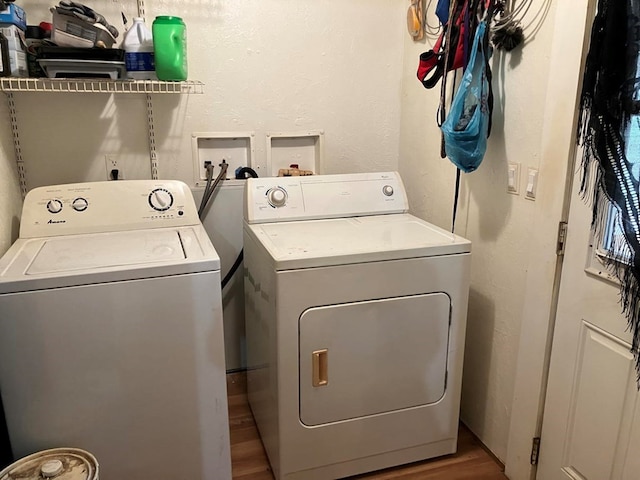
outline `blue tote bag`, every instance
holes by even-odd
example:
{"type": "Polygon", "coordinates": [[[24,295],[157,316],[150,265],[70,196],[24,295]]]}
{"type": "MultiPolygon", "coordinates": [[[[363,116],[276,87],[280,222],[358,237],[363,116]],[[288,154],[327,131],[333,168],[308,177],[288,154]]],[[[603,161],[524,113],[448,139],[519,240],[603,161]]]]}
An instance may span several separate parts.
{"type": "Polygon", "coordinates": [[[468,173],[475,171],[479,166],[485,154],[490,123],[491,111],[491,105],[490,74],[487,63],[489,56],[488,47],[484,41],[486,29],[486,21],[482,21],[478,25],[475,32],[471,54],[460,84],[452,102],[449,114],[443,123],[441,128],[444,138],[447,157],[463,172],[468,173]]]}

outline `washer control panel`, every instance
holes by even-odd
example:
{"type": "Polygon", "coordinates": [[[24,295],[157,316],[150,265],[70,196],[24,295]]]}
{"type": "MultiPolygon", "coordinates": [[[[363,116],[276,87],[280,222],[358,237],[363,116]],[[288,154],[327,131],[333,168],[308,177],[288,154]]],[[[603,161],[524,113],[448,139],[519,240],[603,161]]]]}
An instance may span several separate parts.
{"type": "Polygon", "coordinates": [[[392,213],[403,213],[408,211],[408,203],[402,180],[397,172],[348,174],[340,175],[321,175],[298,177],[267,177],[247,180],[245,187],[245,220],[250,223],[263,223],[275,221],[288,221],[372,215],[392,213]]]}
{"type": "Polygon", "coordinates": [[[28,193],[24,202],[20,234],[22,238],[102,232],[175,226],[195,225],[200,223],[194,201],[189,186],[179,181],[141,180],[116,181],[70,184],[35,188],[28,193]]]}

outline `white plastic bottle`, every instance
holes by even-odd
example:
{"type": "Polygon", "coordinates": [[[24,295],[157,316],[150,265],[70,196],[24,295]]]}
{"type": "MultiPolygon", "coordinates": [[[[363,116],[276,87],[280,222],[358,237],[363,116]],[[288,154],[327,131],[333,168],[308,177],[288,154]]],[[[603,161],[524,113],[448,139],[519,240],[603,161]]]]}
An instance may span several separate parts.
{"type": "Polygon", "coordinates": [[[122,42],[121,48],[125,50],[125,54],[127,74],[128,78],[136,80],[156,80],[157,78],[155,71],[153,37],[151,32],[146,26],[142,17],[135,17],[130,28],[126,33],[122,42]]]}

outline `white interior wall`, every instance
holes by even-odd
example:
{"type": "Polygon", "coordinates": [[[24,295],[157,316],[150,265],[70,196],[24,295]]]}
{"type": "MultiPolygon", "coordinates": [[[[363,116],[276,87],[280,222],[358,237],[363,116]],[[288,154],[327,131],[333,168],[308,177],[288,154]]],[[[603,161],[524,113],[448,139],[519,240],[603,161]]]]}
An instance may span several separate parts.
{"type": "Polygon", "coordinates": [[[530,463],[530,450],[533,438],[541,435],[541,419],[545,405],[546,375],[555,322],[555,305],[563,258],[550,255],[557,247],[557,239],[547,233],[557,227],[558,218],[568,222],[569,205],[583,200],[572,197],[572,183],[575,179],[575,131],[578,119],[578,94],[580,89],[582,64],[586,55],[585,46],[588,42],[596,0],[581,0],[577,2],[558,3],[555,14],[553,44],[551,51],[550,67],[553,74],[549,76],[541,154],[541,168],[545,173],[545,178],[557,180],[540,183],[539,200],[532,223],[532,241],[536,248],[531,250],[527,270],[527,281],[517,366],[505,473],[511,480],[530,479],[536,470],[530,463]],[[567,189],[559,188],[563,178],[566,178],[567,189]],[[552,276],[557,275],[554,284],[544,280],[552,276]]]}
{"type": "MultiPolygon", "coordinates": [[[[472,240],[472,273],[465,355],[461,418],[501,460],[506,458],[520,332],[523,313],[529,254],[536,246],[531,244],[531,220],[542,203],[525,199],[523,189],[527,167],[539,168],[550,50],[553,36],[553,7],[535,37],[522,49],[509,54],[495,53],[492,62],[496,100],[493,119],[493,129],[484,161],[475,173],[463,175],[456,232],[472,240]],[[518,196],[507,193],[507,162],[521,163],[521,192],[518,196]]],[[[404,68],[399,169],[406,183],[412,212],[444,228],[450,228],[456,168],[447,160],[440,158],[440,134],[435,119],[439,98],[439,84],[434,90],[425,90],[416,78],[419,53],[430,49],[435,39],[415,43],[405,35],[405,64],[404,68]]],[[[540,171],[540,181],[558,182],[558,190],[563,191],[564,178],[545,178],[546,171],[540,171]]],[[[550,3],[544,0],[535,0],[530,12],[535,13],[550,3]]],[[[556,228],[547,231],[552,238],[556,228]]],[[[432,15],[429,22],[438,24],[432,15]]]]}
{"type": "MultiPolygon", "coordinates": [[[[352,0],[348,2],[316,2],[308,0],[190,1],[145,1],[148,27],[156,15],[171,14],[183,17],[187,26],[189,78],[205,82],[204,95],[153,95],[160,178],[176,178],[192,184],[195,178],[191,152],[191,132],[255,132],[257,166],[263,168],[266,161],[266,133],[323,130],[325,143],[325,172],[332,173],[396,169],[399,146],[400,86],[402,58],[402,31],[397,27],[404,23],[404,11],[392,0],[352,0]]],[[[124,178],[148,178],[150,170],[147,153],[146,106],[144,95],[67,95],[20,94],[16,96],[29,188],[45,184],[106,179],[105,154],[118,154],[124,161],[124,178]]],[[[136,1],[95,0],[89,3],[120,28],[120,9],[131,19],[136,13],[136,1]]],[[[48,4],[37,0],[22,0],[31,24],[49,17],[48,4]]]]}
{"type": "MultiPolygon", "coordinates": [[[[14,158],[14,150],[11,138],[11,130],[8,128],[0,128],[0,255],[4,254],[11,244],[18,237],[19,220],[22,204],[16,166],[14,158]]],[[[5,119],[9,118],[8,106],[4,95],[0,95],[0,116],[5,119]]],[[[6,121],[7,127],[10,123],[6,121]]]]}

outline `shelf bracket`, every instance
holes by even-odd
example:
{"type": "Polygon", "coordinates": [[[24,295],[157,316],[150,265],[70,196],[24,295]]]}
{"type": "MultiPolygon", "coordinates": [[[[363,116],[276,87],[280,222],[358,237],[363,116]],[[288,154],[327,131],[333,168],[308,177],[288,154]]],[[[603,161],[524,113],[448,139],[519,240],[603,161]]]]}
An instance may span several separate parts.
{"type": "Polygon", "coordinates": [[[23,198],[26,196],[27,192],[25,167],[21,149],[18,126],[17,113],[14,96],[12,92],[6,92],[11,126],[17,170],[21,193],[23,198]]]}
{"type": "Polygon", "coordinates": [[[154,181],[158,179],[158,163],[155,139],[154,121],[153,114],[153,107],[151,94],[146,94],[147,112],[147,120],[149,143],[149,150],[151,166],[151,177],[154,181]]]}
{"type": "Polygon", "coordinates": [[[144,18],[145,18],[145,4],[144,0],[137,0],[137,4],[138,16],[144,18]]]}

